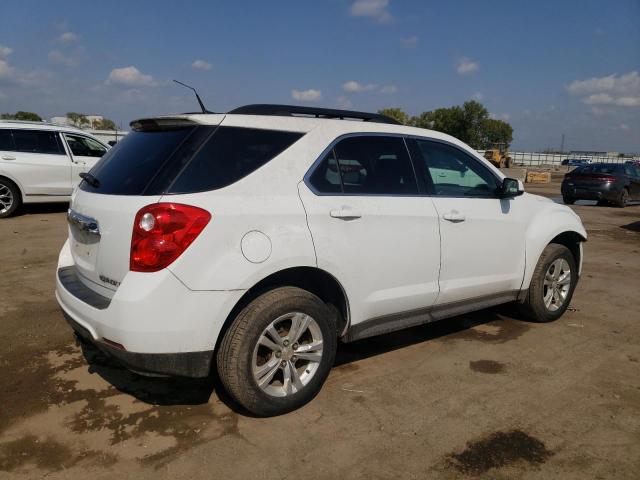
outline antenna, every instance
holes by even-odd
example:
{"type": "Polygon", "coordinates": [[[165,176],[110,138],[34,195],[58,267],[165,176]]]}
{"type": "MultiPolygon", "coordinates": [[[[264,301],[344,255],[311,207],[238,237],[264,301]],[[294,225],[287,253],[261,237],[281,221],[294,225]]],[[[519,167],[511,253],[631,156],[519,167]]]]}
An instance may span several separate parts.
{"type": "Polygon", "coordinates": [[[202,113],[214,113],[207,110],[204,105],[195,88],[188,85],[184,83],[174,79],[173,81],[178,84],[183,86],[193,91],[196,97],[200,107],[202,111],[202,113]]]}

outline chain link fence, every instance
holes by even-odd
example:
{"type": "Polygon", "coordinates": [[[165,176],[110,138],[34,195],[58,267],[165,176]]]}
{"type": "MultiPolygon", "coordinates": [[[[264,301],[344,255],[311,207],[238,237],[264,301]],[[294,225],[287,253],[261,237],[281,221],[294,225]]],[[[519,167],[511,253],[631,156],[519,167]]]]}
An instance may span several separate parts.
{"type": "MultiPolygon", "coordinates": [[[[513,161],[514,165],[537,166],[557,166],[562,165],[562,161],[569,159],[573,159],[586,160],[592,163],[623,163],[629,160],[640,160],[638,156],[632,158],[628,157],[608,156],[593,156],[583,155],[561,154],[552,154],[529,152],[516,152],[510,151],[509,154],[513,161]]],[[[478,150],[478,153],[484,157],[485,150],[478,150]]]]}

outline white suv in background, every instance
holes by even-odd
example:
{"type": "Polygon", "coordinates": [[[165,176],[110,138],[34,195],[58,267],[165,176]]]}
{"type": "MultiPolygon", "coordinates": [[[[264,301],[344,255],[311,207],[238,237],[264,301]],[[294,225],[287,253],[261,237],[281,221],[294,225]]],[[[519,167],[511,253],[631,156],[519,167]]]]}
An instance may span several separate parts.
{"type": "Polygon", "coordinates": [[[56,297],[76,333],[137,372],[198,377],[207,376],[213,364],[230,396],[255,415],[275,415],[297,408],[316,396],[334,363],[338,339],[347,342],[508,302],[516,302],[529,320],[543,322],[555,320],[565,312],[579,277],[586,233],[578,216],[568,207],[524,192],[521,182],[506,177],[468,146],[443,133],[405,126],[379,114],[271,105],[251,105],[223,114],[189,114],[138,120],[131,124],[133,132],[108,152],[83,180],[73,196],[68,216],[70,235],[59,256],[56,297]]]}
{"type": "Polygon", "coordinates": [[[7,217],[15,213],[22,203],[68,202],[73,189],[80,181],[79,174],[90,170],[109,147],[93,136],[79,129],[39,122],[31,122],[0,120],[0,218],[7,217]]]}

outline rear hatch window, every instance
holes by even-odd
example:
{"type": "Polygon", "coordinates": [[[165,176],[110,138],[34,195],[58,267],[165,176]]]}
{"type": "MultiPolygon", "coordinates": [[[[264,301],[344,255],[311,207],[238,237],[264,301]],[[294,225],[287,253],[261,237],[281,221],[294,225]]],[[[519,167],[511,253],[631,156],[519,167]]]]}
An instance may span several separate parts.
{"type": "Polygon", "coordinates": [[[190,125],[165,129],[154,129],[134,131],[128,135],[107,153],[90,172],[96,181],[82,181],[80,188],[85,191],[111,195],[155,195],[199,192],[213,190],[227,186],[248,175],[274,158],[302,137],[302,133],[249,128],[190,125]]]}

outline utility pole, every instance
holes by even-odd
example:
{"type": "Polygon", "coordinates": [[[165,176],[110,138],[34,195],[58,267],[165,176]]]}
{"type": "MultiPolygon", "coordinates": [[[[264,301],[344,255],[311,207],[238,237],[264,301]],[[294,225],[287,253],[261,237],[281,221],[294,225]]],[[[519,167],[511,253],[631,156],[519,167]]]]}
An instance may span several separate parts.
{"type": "Polygon", "coordinates": [[[564,152],[565,134],[563,133],[561,137],[561,142],[560,153],[564,153],[564,152]]]}

